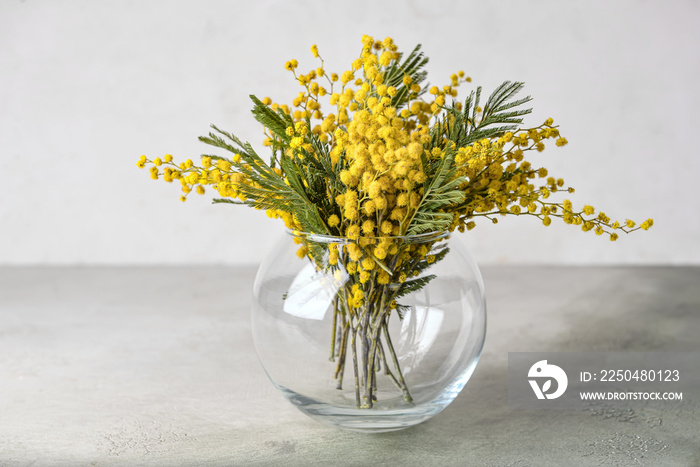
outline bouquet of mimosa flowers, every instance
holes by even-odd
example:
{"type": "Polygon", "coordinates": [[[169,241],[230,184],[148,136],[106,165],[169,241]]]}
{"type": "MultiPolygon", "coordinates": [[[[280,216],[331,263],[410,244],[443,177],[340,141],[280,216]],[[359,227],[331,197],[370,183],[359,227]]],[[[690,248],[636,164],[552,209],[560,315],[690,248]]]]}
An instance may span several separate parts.
{"type": "Polygon", "coordinates": [[[246,205],[266,211],[269,217],[281,219],[294,234],[299,258],[336,277],[340,284],[332,303],[334,316],[329,340],[332,374],[341,388],[347,365],[352,367],[357,408],[371,408],[376,400],[376,378],[389,378],[409,402],[412,394],[403,376],[388,329],[389,318],[400,319],[405,311],[401,298],[424,287],[433,279],[429,268],[449,254],[442,233],[474,229],[480,219],[496,223],[501,216],[524,216],[534,218],[546,226],[556,219],[615,241],[619,233],[652,227],[651,218],[638,225],[631,220],[615,221],[587,204],[576,208],[568,199],[554,200],[558,195],[575,191],[529,160],[547,147],[568,144],[551,117],[537,126],[522,126],[530,97],[519,97],[524,83],[505,81],[485,99],[479,86],[460,99],[457,90],[472,83],[462,70],[452,75],[444,86],[426,85],[426,59],[418,45],[408,55],[400,52],[391,37],[380,41],[364,35],[359,57],[341,74],[327,72],[317,46],[310,47],[318,65],[304,74],[295,59],[284,64],[301,88],[289,106],[251,95],[254,118],[263,126],[270,155],[265,161],[247,141],[217,127],[199,140],[228,154],[204,154],[198,161],[174,162],[171,155],[153,159],[142,156],[137,166],[150,168],[150,177],[180,184],[184,202],[192,191],[203,195],[210,188],[218,195],[213,202],[246,205]],[[328,242],[306,241],[307,235],[323,236],[328,242]],[[406,241],[417,236],[429,238],[427,242],[406,241]]]}

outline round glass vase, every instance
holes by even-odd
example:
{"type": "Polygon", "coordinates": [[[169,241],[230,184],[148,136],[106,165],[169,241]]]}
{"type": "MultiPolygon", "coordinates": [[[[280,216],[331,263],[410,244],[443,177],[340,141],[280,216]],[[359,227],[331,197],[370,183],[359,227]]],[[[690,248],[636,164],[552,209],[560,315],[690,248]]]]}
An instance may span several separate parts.
{"type": "Polygon", "coordinates": [[[288,232],[269,253],[261,264],[255,280],[252,328],[256,351],[269,378],[289,401],[310,417],[346,429],[370,432],[394,431],[416,425],[437,414],[453,401],[468,381],[479,359],[486,333],[486,308],[483,283],[479,269],[462,245],[444,232],[401,237],[353,239],[288,232]]]}

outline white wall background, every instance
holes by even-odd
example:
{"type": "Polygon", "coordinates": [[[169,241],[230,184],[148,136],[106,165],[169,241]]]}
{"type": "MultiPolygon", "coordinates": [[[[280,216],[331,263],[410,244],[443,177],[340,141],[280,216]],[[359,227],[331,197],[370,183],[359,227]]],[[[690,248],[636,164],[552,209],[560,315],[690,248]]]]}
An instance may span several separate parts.
{"type": "Polygon", "coordinates": [[[260,212],[237,206],[212,206],[202,196],[180,203],[178,186],[153,181],[134,165],[141,154],[195,158],[207,148],[196,140],[213,122],[258,145],[263,135],[251,116],[248,95],[271,96],[275,101],[290,102],[298,90],[282,64],[296,57],[304,70],[316,66],[308,47],[317,42],[330,70],[343,71],[360,51],[360,35],[391,36],[406,51],[421,42],[429,58],[430,82],[443,84],[452,72],[463,69],[488,91],[505,79],[524,81],[534,100],[533,125],[552,115],[571,144],[565,148],[545,151],[541,163],[577,189],[573,203],[595,205],[614,218],[655,219],[654,229],[625,236],[615,243],[563,224],[546,228],[531,218],[507,218],[496,226],[485,224],[460,236],[480,263],[700,263],[700,204],[697,192],[700,163],[697,153],[700,61],[700,1],[438,1],[331,2],[306,0],[210,1],[65,1],[3,0],[0,4],[0,264],[105,264],[256,263],[284,228],[260,212]]]}

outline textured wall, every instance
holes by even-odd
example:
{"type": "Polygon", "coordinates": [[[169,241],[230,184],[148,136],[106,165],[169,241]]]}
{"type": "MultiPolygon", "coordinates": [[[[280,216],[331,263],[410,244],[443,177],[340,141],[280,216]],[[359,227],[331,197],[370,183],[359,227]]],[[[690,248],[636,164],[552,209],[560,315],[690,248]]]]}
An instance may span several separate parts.
{"type": "Polygon", "coordinates": [[[564,225],[545,228],[532,218],[508,218],[496,226],[484,224],[461,237],[480,262],[609,263],[700,263],[700,203],[694,189],[700,164],[690,137],[698,127],[698,59],[700,3],[694,1],[490,2],[445,1],[409,2],[240,1],[56,2],[25,0],[0,3],[0,264],[255,263],[284,228],[261,213],[243,208],[210,205],[202,196],[181,204],[177,187],[153,182],[134,165],[140,154],[195,157],[207,149],[196,140],[213,122],[258,145],[262,134],[249,112],[248,94],[268,95],[277,101],[291,101],[298,90],[282,64],[297,57],[303,70],[316,65],[308,48],[317,42],[329,70],[343,71],[359,52],[361,35],[392,36],[404,51],[420,41],[430,58],[430,82],[445,83],[450,73],[462,68],[488,90],[506,79],[522,80],[535,100],[534,125],[552,115],[571,144],[542,154],[541,163],[578,189],[573,202],[593,204],[615,218],[656,219],[655,228],[612,242],[564,225]]]}

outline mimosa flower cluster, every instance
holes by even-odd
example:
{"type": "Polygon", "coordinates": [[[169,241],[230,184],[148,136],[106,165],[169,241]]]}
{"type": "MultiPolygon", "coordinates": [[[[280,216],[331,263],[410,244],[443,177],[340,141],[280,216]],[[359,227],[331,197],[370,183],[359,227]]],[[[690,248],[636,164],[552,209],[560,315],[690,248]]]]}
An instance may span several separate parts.
{"type": "Polygon", "coordinates": [[[390,37],[380,41],[364,35],[360,55],[342,74],[327,72],[317,46],[310,48],[319,65],[303,74],[296,59],[284,64],[301,88],[288,106],[252,96],[254,117],[265,127],[264,144],[272,154],[266,162],[251,145],[214,126],[213,132],[199,140],[230,153],[228,157],[212,154],[202,155],[199,161],[174,162],[171,154],[151,160],[143,155],[137,164],[141,168],[149,167],[151,178],[180,183],[183,202],[192,191],[203,195],[209,186],[220,195],[214,202],[242,204],[266,211],[270,217],[281,219],[294,234],[300,258],[308,258],[320,273],[331,273],[339,287],[333,302],[331,358],[337,361],[334,377],[341,388],[347,353],[352,354],[357,408],[371,408],[376,400],[378,370],[380,366],[408,401],[412,400],[389,335],[388,320],[393,312],[400,316],[409,310],[398,301],[423,287],[434,277],[426,272],[450,251],[443,241],[449,232],[471,230],[481,217],[497,224],[499,216],[526,216],[538,218],[546,227],[555,219],[616,240],[619,233],[651,228],[653,220],[617,222],[587,204],[576,209],[570,200],[552,201],[553,195],[575,191],[542,167],[535,166],[529,159],[549,146],[559,147],[568,144],[551,117],[535,128],[522,126],[522,117],[532,110],[521,108],[531,97],[515,98],[524,85],[518,82],[503,82],[482,105],[480,86],[460,101],[457,90],[472,81],[462,70],[452,75],[443,87],[426,85],[425,58],[418,47],[405,57],[390,37]],[[318,242],[318,236],[335,240],[318,242]]]}
{"type": "Polygon", "coordinates": [[[446,86],[423,87],[425,58],[416,49],[405,61],[391,37],[380,41],[364,35],[361,54],[343,74],[327,73],[316,45],[310,49],[321,65],[302,74],[295,59],[284,64],[302,88],[289,107],[253,97],[255,117],[264,124],[267,137],[263,143],[273,151],[269,164],[262,161],[250,146],[221,130],[201,140],[233,151],[233,157],[202,156],[198,165],[189,160],[176,164],[170,155],[151,160],[142,155],[138,167],[150,166],[151,178],[181,183],[183,202],[192,191],[202,194],[209,185],[224,199],[266,209],[269,216],[282,219],[291,230],[351,238],[399,236],[438,230],[471,229],[479,216],[498,222],[498,216],[523,215],[539,218],[546,227],[556,218],[616,241],[618,233],[648,228],[654,223],[650,218],[639,225],[632,221],[616,222],[588,205],[575,209],[570,201],[551,202],[549,196],[559,191],[574,192],[573,188],[564,188],[564,179],[551,177],[545,168],[536,167],[525,157],[544,150],[546,144],[562,146],[568,143],[550,118],[537,128],[516,128],[529,110],[513,110],[531,99],[512,100],[523,84],[506,82],[498,88],[483,107],[479,106],[480,87],[463,102],[457,100],[459,86],[472,80],[461,71],[452,75],[446,86]],[[272,176],[296,191],[305,206],[295,204],[264,182],[272,176]]]}

